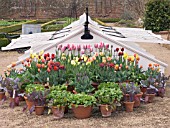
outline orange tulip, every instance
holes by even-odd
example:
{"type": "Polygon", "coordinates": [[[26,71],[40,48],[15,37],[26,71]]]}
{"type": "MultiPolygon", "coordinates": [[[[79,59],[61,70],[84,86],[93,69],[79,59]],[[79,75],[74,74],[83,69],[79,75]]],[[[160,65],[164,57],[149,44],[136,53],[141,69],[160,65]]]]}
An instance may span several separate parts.
{"type": "Polygon", "coordinates": [[[16,66],[16,63],[14,61],[11,66],[14,67],[16,66]]]}

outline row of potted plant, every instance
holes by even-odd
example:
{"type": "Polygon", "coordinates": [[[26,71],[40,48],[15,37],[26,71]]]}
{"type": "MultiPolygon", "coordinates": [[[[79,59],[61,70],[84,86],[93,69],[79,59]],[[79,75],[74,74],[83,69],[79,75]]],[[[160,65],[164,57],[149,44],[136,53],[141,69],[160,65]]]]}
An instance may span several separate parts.
{"type": "MultiPolygon", "coordinates": [[[[101,110],[107,110],[105,114],[101,114],[104,116],[107,116],[109,112],[113,110],[117,104],[121,102],[121,97],[124,97],[125,104],[129,104],[130,101],[132,105],[136,107],[140,106],[141,94],[144,98],[144,102],[151,102],[150,94],[157,95],[163,97],[165,90],[165,85],[168,78],[163,74],[159,71],[159,64],[149,64],[148,69],[144,72],[142,66],[139,66],[139,62],[140,58],[137,54],[130,56],[126,53],[124,48],[118,48],[114,49],[113,46],[109,46],[108,44],[101,43],[99,44],[95,44],[93,48],[91,45],[76,46],[67,44],[66,46],[59,45],[55,54],[44,53],[43,51],[37,54],[31,53],[29,58],[21,62],[24,68],[20,69],[15,69],[15,65],[13,62],[11,69],[5,72],[6,78],[0,77],[0,81],[2,94],[2,103],[5,99],[4,92],[8,92],[11,98],[10,107],[15,107],[13,106],[19,105],[20,97],[25,94],[25,98],[28,105],[24,107],[24,111],[27,108],[32,112],[40,107],[35,107],[38,106],[48,104],[53,108],[52,111],[56,110],[56,108],[61,108],[58,110],[64,110],[67,105],[72,108],[77,108],[77,105],[83,105],[87,108],[87,104],[98,104],[101,110]],[[61,85],[65,83],[65,86],[55,86],[57,85],[61,85]],[[140,91],[141,88],[142,94],[140,91]]],[[[63,112],[53,112],[60,118],[63,116],[63,112]]],[[[127,111],[132,111],[132,109],[127,109],[127,111]]],[[[45,108],[41,107],[42,110],[45,108]]]]}

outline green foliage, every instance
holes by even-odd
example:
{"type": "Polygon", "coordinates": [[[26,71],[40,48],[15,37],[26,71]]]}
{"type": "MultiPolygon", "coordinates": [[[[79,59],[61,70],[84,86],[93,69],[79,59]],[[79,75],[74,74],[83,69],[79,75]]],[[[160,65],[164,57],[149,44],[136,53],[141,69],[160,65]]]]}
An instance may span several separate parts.
{"type": "Polygon", "coordinates": [[[68,98],[70,94],[71,93],[66,91],[67,86],[63,85],[56,85],[58,86],[54,86],[50,88],[50,92],[47,96],[47,98],[49,101],[49,105],[51,106],[55,106],[59,107],[62,106],[66,106],[68,103],[68,98]]]}
{"type": "Polygon", "coordinates": [[[45,89],[43,85],[39,84],[30,84],[26,86],[25,91],[27,94],[31,94],[33,91],[38,91],[36,92],[40,91],[44,91],[45,89]]]}
{"type": "Polygon", "coordinates": [[[3,47],[7,46],[10,42],[7,38],[0,38],[0,48],[3,47]]]}
{"type": "Polygon", "coordinates": [[[95,92],[95,96],[98,100],[99,105],[100,104],[104,104],[113,105],[115,100],[118,101],[120,101],[122,97],[122,92],[118,84],[113,82],[109,82],[105,83],[101,83],[98,88],[98,91],[95,92]]]}
{"type": "Polygon", "coordinates": [[[170,29],[170,1],[168,0],[152,0],[148,2],[146,6],[146,9],[144,23],[144,27],[148,30],[153,30],[151,31],[156,32],[170,29]]]}
{"type": "Polygon", "coordinates": [[[71,94],[69,97],[69,106],[71,109],[72,105],[75,105],[77,107],[79,105],[84,105],[84,107],[91,106],[95,104],[96,104],[96,98],[94,96],[85,94],[86,93],[81,93],[77,94],[71,94]]]}

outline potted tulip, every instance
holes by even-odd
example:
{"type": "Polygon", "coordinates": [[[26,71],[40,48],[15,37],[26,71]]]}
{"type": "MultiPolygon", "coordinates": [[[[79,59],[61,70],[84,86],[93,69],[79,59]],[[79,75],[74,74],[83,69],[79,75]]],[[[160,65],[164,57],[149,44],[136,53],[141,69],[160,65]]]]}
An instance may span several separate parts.
{"type": "Polygon", "coordinates": [[[47,98],[49,102],[49,106],[53,107],[52,108],[52,112],[56,119],[59,119],[63,117],[64,116],[65,108],[67,107],[68,103],[68,98],[70,94],[70,92],[66,91],[67,87],[64,85],[60,86],[62,85],[57,85],[59,86],[53,86],[50,91],[50,92],[47,96],[47,98]]]}
{"type": "Polygon", "coordinates": [[[91,115],[93,105],[96,104],[96,98],[94,96],[85,94],[86,93],[81,93],[77,94],[71,94],[69,97],[69,107],[72,108],[73,112],[75,117],[79,119],[89,118],[91,115]]]}

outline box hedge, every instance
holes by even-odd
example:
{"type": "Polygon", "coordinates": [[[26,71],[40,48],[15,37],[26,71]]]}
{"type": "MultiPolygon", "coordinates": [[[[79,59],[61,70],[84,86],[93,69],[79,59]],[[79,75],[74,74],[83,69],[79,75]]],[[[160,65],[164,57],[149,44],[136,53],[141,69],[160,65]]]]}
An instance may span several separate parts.
{"type": "Polygon", "coordinates": [[[16,31],[21,29],[22,28],[22,24],[31,24],[36,23],[36,20],[31,20],[33,21],[23,22],[25,23],[20,23],[9,26],[0,28],[0,32],[4,32],[7,33],[16,31]]]}
{"type": "Polygon", "coordinates": [[[3,47],[7,46],[10,42],[7,38],[0,38],[0,48],[3,47]]]}

